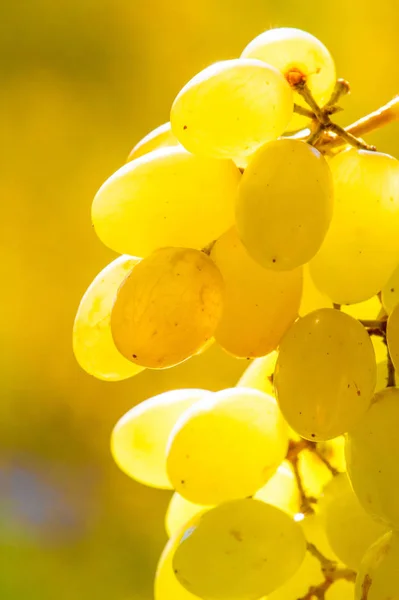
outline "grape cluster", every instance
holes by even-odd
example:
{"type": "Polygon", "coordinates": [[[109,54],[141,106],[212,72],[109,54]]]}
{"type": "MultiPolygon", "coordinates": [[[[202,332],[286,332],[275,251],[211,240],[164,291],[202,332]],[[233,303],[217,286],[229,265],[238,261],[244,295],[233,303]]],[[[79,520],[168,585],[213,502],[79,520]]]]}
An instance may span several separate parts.
{"type": "Polygon", "coordinates": [[[252,360],[236,387],[215,392],[199,389],[175,389],[144,401],[121,418],[112,432],[111,449],[116,463],[128,475],[149,486],[175,490],[166,515],[166,528],[170,538],[159,563],[155,581],[155,600],[259,600],[333,599],[399,600],[399,389],[395,388],[395,369],[399,367],[399,161],[378,151],[332,121],[342,95],[349,90],[344,80],[336,80],[334,61],[325,46],[310,34],[286,27],[267,31],[250,42],[239,58],[215,63],[199,73],[181,89],[171,108],[170,122],[158,127],[134,147],[125,164],[101,186],[93,201],[92,220],[99,239],[120,255],[95,278],[82,299],[74,322],[73,341],[75,356],[85,371],[103,380],[119,381],[147,369],[168,369],[207,349],[214,341],[234,357],[252,360]]]}

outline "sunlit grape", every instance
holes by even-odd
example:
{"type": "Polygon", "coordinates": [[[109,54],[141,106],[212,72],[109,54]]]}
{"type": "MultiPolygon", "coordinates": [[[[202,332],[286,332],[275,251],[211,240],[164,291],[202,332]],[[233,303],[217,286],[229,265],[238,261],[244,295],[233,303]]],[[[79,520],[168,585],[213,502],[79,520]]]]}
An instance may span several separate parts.
{"type": "Polygon", "coordinates": [[[251,499],[245,499],[222,504],[204,514],[190,523],[186,530],[181,533],[173,560],[173,566],[177,578],[184,587],[198,596],[212,600],[255,600],[272,591],[289,579],[299,568],[305,556],[305,539],[301,529],[288,515],[273,506],[251,499]]]}
{"type": "Polygon", "coordinates": [[[266,484],[255,494],[254,498],[275,506],[293,516],[300,511],[300,500],[297,482],[291,466],[289,462],[285,461],[278,468],[276,472],[266,484]]]}
{"type": "Polygon", "coordinates": [[[320,250],[310,264],[311,275],[318,288],[328,295],[333,302],[344,304],[361,302],[377,294],[386,283],[397,265],[399,253],[399,162],[389,155],[362,150],[351,149],[339,154],[329,162],[333,177],[335,192],[334,212],[330,228],[320,250]]]}
{"type": "Polygon", "coordinates": [[[303,316],[315,310],[322,308],[332,308],[332,301],[316,287],[311,277],[308,263],[303,268],[303,289],[299,311],[299,315],[303,316]]]}
{"type": "Polygon", "coordinates": [[[210,506],[195,504],[185,499],[175,491],[169,503],[165,517],[165,526],[168,536],[172,537],[197,514],[211,508],[210,506]]]}
{"type": "Polygon", "coordinates": [[[240,183],[236,211],[236,226],[241,240],[253,259],[266,268],[280,271],[293,269],[306,263],[316,254],[322,243],[331,220],[333,207],[333,189],[331,172],[327,163],[321,153],[310,145],[298,140],[281,139],[264,145],[254,155],[245,171],[240,183]]]}
{"type": "Polygon", "coordinates": [[[126,164],[107,180],[96,194],[92,208],[92,221],[97,234],[104,244],[117,252],[132,254],[136,256],[146,256],[158,248],[166,246],[177,246],[202,248],[215,239],[234,223],[234,205],[241,172],[232,161],[224,161],[195,156],[178,147],[172,147],[153,151],[126,164]]]}
{"type": "Polygon", "coordinates": [[[110,320],[112,307],[119,286],[132,269],[138,263],[139,259],[128,256],[121,256],[110,263],[97,275],[88,288],[81,301],[75,318],[73,330],[73,350],[76,358],[82,368],[90,374],[100,379],[111,381],[116,381],[128,378],[140,372],[143,368],[133,364],[119,353],[112,338],[110,320]]]}
{"type": "Polygon", "coordinates": [[[274,396],[273,376],[278,355],[277,351],[274,351],[267,355],[257,358],[252,361],[244,372],[237,384],[239,386],[253,388],[274,396]]]}
{"type": "Polygon", "coordinates": [[[392,312],[395,307],[399,304],[399,268],[398,266],[392,274],[390,278],[384,286],[381,291],[381,298],[384,308],[388,315],[392,312]]]}
{"type": "Polygon", "coordinates": [[[399,528],[399,505],[396,492],[399,488],[399,472],[398,468],[399,460],[398,430],[399,416],[399,388],[388,388],[374,395],[372,404],[364,416],[349,432],[346,443],[346,458],[348,473],[354,490],[363,507],[372,515],[383,520],[393,527],[399,528]]]}
{"type": "Polygon", "coordinates": [[[238,238],[236,230],[232,228],[219,238],[212,249],[211,256],[221,273],[224,281],[225,291],[223,311],[214,338],[224,349],[238,357],[255,357],[267,354],[276,348],[284,334],[297,317],[302,288],[302,269],[285,272],[276,272],[262,268],[248,254],[238,238]]]}
{"type": "Polygon", "coordinates": [[[205,505],[252,495],[268,481],[284,458],[286,454],[288,443],[287,429],[274,398],[259,391],[248,388],[230,388],[216,393],[204,398],[184,414],[176,424],[169,441],[167,461],[168,476],[176,491],[191,502],[205,505]]]}
{"type": "Polygon", "coordinates": [[[173,132],[184,147],[195,154],[219,158],[238,158],[250,155],[265,142],[276,139],[282,134],[293,114],[292,91],[282,75],[275,68],[260,61],[252,59],[234,59],[216,63],[203,70],[187,83],[176,97],[171,110],[171,121],[173,132]]]}
{"type": "Polygon", "coordinates": [[[394,532],[389,532],[383,536],[369,548],[364,556],[357,575],[355,587],[355,600],[399,600],[399,534],[394,532]]]}
{"type": "Polygon", "coordinates": [[[161,125],[149,133],[136,144],[131,151],[127,159],[127,163],[150,152],[161,148],[173,146],[178,146],[179,144],[178,140],[172,132],[170,122],[168,122],[161,125]]]}
{"type": "Polygon", "coordinates": [[[392,361],[396,371],[399,372],[399,304],[393,310],[391,314],[388,319],[387,328],[387,341],[390,354],[392,361]]]}
{"type": "Polygon", "coordinates": [[[198,597],[193,595],[182,586],[177,579],[173,570],[172,562],[175,550],[175,540],[170,540],[165,547],[158,563],[155,577],[154,588],[154,600],[198,600],[198,597]]]}
{"type": "Polygon", "coordinates": [[[203,397],[210,393],[199,389],[181,389],[166,392],[149,399],[135,406],[120,419],[113,429],[111,440],[111,449],[113,457],[121,470],[131,477],[147,485],[168,489],[172,487],[166,472],[166,449],[168,438],[176,422],[185,411],[203,397]]]}
{"type": "Polygon", "coordinates": [[[111,326],[113,338],[118,349],[125,357],[137,364],[151,368],[163,368],[175,365],[197,353],[213,335],[221,314],[223,299],[223,280],[217,268],[207,255],[197,250],[181,248],[163,248],[141,261],[125,280],[118,291],[111,316],[111,326]]]}
{"type": "Polygon", "coordinates": [[[377,319],[378,316],[382,309],[380,300],[379,300],[378,296],[374,296],[369,299],[365,301],[358,303],[346,305],[342,305],[341,308],[342,311],[357,319],[377,319]]]}
{"type": "Polygon", "coordinates": [[[332,309],[320,309],[309,314],[297,321],[288,331],[281,342],[274,377],[274,382],[279,405],[289,425],[304,438],[315,441],[331,439],[347,431],[358,421],[368,408],[374,391],[376,380],[376,365],[373,347],[366,330],[358,321],[339,311],[332,309]]]}

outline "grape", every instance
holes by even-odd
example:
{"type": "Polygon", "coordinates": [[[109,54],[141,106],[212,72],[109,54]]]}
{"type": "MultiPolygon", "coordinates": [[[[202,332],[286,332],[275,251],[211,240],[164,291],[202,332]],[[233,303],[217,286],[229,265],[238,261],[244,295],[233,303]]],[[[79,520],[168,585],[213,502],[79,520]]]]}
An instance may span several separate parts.
{"type": "Polygon", "coordinates": [[[284,131],[293,113],[293,103],[291,89],[283,77],[275,68],[253,59],[234,59],[216,63],[203,70],[184,86],[174,101],[171,111],[171,122],[173,132],[184,147],[195,154],[219,158],[238,158],[250,155],[265,142],[278,138],[284,131]]]}
{"type": "Polygon", "coordinates": [[[285,461],[278,468],[275,474],[269,480],[255,495],[255,499],[263,501],[276,507],[293,516],[300,511],[300,501],[299,492],[295,476],[289,462],[285,461]]]}
{"type": "Polygon", "coordinates": [[[170,540],[165,547],[158,564],[155,577],[154,594],[154,600],[198,600],[198,597],[193,595],[182,586],[177,579],[173,571],[172,561],[175,550],[175,540],[170,540]]]}
{"type": "Polygon", "coordinates": [[[383,306],[388,315],[392,312],[395,307],[399,304],[399,265],[392,274],[390,278],[381,291],[381,298],[383,306]]]}
{"type": "Polygon", "coordinates": [[[173,488],[166,473],[166,450],[168,438],[177,420],[187,409],[210,393],[200,389],[181,389],[166,392],[153,397],[135,406],[122,417],[114,427],[111,438],[111,449],[113,457],[121,470],[131,477],[149,486],[169,489],[173,488]]]}
{"type": "Polygon", "coordinates": [[[374,296],[369,299],[365,301],[358,303],[347,305],[342,305],[341,310],[347,314],[357,319],[376,319],[381,311],[381,304],[379,300],[378,296],[374,296]]]}
{"type": "Polygon", "coordinates": [[[397,305],[392,312],[388,319],[387,326],[387,341],[390,354],[392,361],[396,371],[399,372],[399,305],[397,305]]]}
{"type": "Polygon", "coordinates": [[[319,503],[320,512],[329,542],[334,552],[344,564],[353,569],[357,570],[367,548],[387,531],[386,527],[372,518],[363,508],[352,490],[347,474],[342,473],[331,480],[324,490],[324,494],[319,503]]]}
{"type": "Polygon", "coordinates": [[[262,487],[273,474],[286,455],[288,444],[287,428],[278,408],[275,399],[261,392],[247,388],[231,388],[216,393],[204,398],[184,414],[176,424],[169,441],[167,461],[167,469],[170,481],[177,492],[190,501],[199,504],[210,505],[232,499],[245,497],[253,494],[262,487]]]}
{"type": "Polygon", "coordinates": [[[397,264],[399,253],[399,162],[389,155],[364,150],[350,149],[333,158],[329,163],[333,177],[335,189],[335,201],[334,212],[330,228],[320,250],[310,263],[311,275],[317,287],[329,296],[334,303],[348,304],[361,302],[377,294],[386,283],[397,264]]]}
{"type": "Polygon", "coordinates": [[[297,140],[282,139],[263,145],[254,155],[240,182],[236,211],[236,223],[239,236],[252,258],[267,269],[280,270],[291,270],[309,261],[319,249],[327,232],[332,217],[333,201],[333,189],[331,172],[326,161],[319,151],[307,143],[297,140]]]}
{"type": "Polygon", "coordinates": [[[399,600],[399,534],[394,532],[389,532],[383,536],[369,548],[364,556],[356,579],[355,590],[355,600],[399,600]]]}
{"type": "MultiPolygon", "coordinates": [[[[305,80],[307,85],[316,101],[320,105],[327,103],[335,86],[336,78],[334,61],[326,47],[314,36],[302,30],[291,28],[276,28],[264,32],[251,41],[244,50],[242,57],[259,59],[277,68],[292,84],[299,80],[305,80]]],[[[295,114],[289,126],[290,130],[300,129],[306,125],[307,119],[299,115],[295,114]]],[[[299,94],[295,92],[294,99],[296,104],[306,105],[299,94]]]]}
{"type": "Polygon", "coordinates": [[[318,290],[310,276],[308,263],[303,267],[303,290],[299,312],[299,316],[304,316],[309,313],[320,308],[332,308],[332,304],[328,297],[318,290]]]}
{"type": "Polygon", "coordinates": [[[305,556],[305,539],[301,529],[288,515],[273,506],[251,499],[244,499],[225,503],[203,514],[180,534],[173,560],[173,566],[177,578],[185,588],[199,596],[211,600],[255,600],[272,591],[291,577],[300,566],[305,556]]]}
{"type": "Polygon", "coordinates": [[[234,223],[234,205],[241,173],[232,161],[222,161],[192,155],[179,147],[170,147],[151,152],[126,164],[107,180],[96,194],[92,208],[92,221],[97,234],[104,243],[116,252],[127,253],[137,256],[146,256],[158,248],[166,246],[178,246],[202,248],[220,235],[234,223]]]}
{"type": "Polygon", "coordinates": [[[215,333],[215,339],[224,349],[238,357],[250,357],[263,356],[276,348],[284,334],[296,318],[300,302],[302,287],[302,269],[279,273],[264,269],[250,258],[238,237],[236,230],[232,228],[217,240],[211,252],[211,257],[221,272],[225,285],[225,292],[223,312],[215,333]]]}
{"type": "Polygon", "coordinates": [[[210,509],[210,507],[193,503],[185,499],[179,494],[175,492],[170,500],[165,517],[165,526],[168,536],[171,538],[185,525],[194,517],[199,513],[210,509]]]}
{"type": "Polygon", "coordinates": [[[366,329],[355,319],[337,310],[325,308],[315,311],[298,320],[285,335],[280,345],[274,380],[278,402],[284,416],[291,427],[304,438],[315,441],[331,439],[347,431],[358,421],[368,408],[373,394],[376,382],[376,365],[373,347],[366,329]]]}
{"type": "Polygon", "coordinates": [[[399,413],[399,388],[387,388],[375,395],[371,406],[365,415],[348,434],[346,442],[346,459],[348,472],[354,491],[365,510],[375,517],[383,520],[394,528],[399,528],[399,505],[397,493],[399,486],[399,472],[398,468],[399,458],[398,433],[399,413]]]}
{"type": "Polygon", "coordinates": [[[320,497],[326,484],[331,480],[332,475],[328,468],[311,449],[306,449],[301,451],[298,457],[298,468],[304,490],[307,496],[312,497],[316,499],[320,497]]]}
{"type": "Polygon", "coordinates": [[[76,315],[73,330],[73,351],[78,362],[83,369],[90,374],[100,379],[111,381],[123,380],[140,372],[143,368],[131,363],[117,351],[111,334],[110,319],[113,302],[120,284],[140,259],[128,256],[120,256],[109,264],[97,275],[88,288],[81,301],[76,315]]]}
{"type": "Polygon", "coordinates": [[[127,159],[127,163],[150,152],[162,148],[174,146],[179,146],[179,143],[171,129],[170,121],[161,125],[152,131],[143,138],[134,146],[127,159]]]}
{"type": "Polygon", "coordinates": [[[237,384],[237,386],[246,387],[259,390],[268,394],[274,396],[273,376],[278,354],[275,350],[268,355],[254,359],[253,361],[244,372],[237,384]]]}
{"type": "Polygon", "coordinates": [[[126,358],[137,364],[151,368],[166,368],[177,364],[197,353],[213,335],[222,311],[223,291],[223,281],[217,268],[207,255],[197,250],[181,248],[163,248],[142,260],[125,280],[119,289],[111,315],[111,326],[113,338],[118,349],[126,358]]]}

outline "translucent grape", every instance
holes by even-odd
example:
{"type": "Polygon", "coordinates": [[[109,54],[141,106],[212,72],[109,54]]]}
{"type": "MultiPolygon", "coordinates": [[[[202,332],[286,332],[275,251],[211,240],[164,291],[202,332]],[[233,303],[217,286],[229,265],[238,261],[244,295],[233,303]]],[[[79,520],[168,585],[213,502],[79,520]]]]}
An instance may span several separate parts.
{"type": "Polygon", "coordinates": [[[175,550],[175,540],[169,540],[159,560],[155,576],[154,595],[154,600],[198,600],[198,597],[193,595],[182,586],[177,579],[173,570],[172,561],[175,550]]]}
{"type": "Polygon", "coordinates": [[[381,298],[383,306],[388,315],[392,312],[395,307],[399,304],[399,268],[398,266],[392,274],[390,278],[384,286],[381,291],[381,298]]]}
{"type": "Polygon", "coordinates": [[[326,484],[331,480],[332,475],[327,467],[312,450],[306,449],[299,453],[298,464],[299,472],[304,490],[307,496],[312,497],[316,499],[320,497],[326,484]]]}
{"type": "Polygon", "coordinates": [[[318,504],[322,521],[330,544],[334,552],[344,564],[357,571],[364,554],[370,545],[387,532],[387,528],[381,523],[376,521],[364,510],[352,489],[347,475],[343,473],[332,479],[325,489],[322,497],[318,504]]]}
{"type": "Polygon", "coordinates": [[[383,536],[369,548],[364,556],[356,579],[355,590],[355,600],[399,600],[399,534],[394,532],[389,532],[383,536]]]}
{"type": "Polygon", "coordinates": [[[284,461],[278,468],[276,472],[262,488],[255,494],[254,498],[275,506],[293,516],[300,511],[300,499],[299,492],[295,476],[289,461],[284,461]]]}
{"type": "Polygon", "coordinates": [[[397,305],[392,312],[388,319],[387,328],[387,341],[390,354],[392,361],[396,371],[399,372],[399,305],[397,305]]]}
{"type": "MultiPolygon", "coordinates": [[[[319,105],[327,103],[335,86],[336,78],[334,61],[326,47],[314,36],[302,30],[291,28],[276,28],[264,32],[251,41],[244,50],[242,57],[259,59],[275,67],[290,81],[294,83],[299,80],[305,80],[313,96],[319,105]]],[[[289,125],[289,130],[299,129],[305,126],[308,119],[295,114],[289,125]]],[[[295,92],[294,99],[296,104],[306,105],[299,94],[295,92]]]]}
{"type": "Polygon", "coordinates": [[[111,310],[119,286],[134,266],[138,263],[139,259],[128,256],[120,256],[109,264],[95,277],[82,298],[76,315],[73,330],[73,351],[78,362],[83,369],[90,374],[100,379],[111,381],[119,381],[130,377],[140,372],[143,368],[131,363],[119,353],[112,338],[110,323],[111,310]]]}
{"type": "Polygon", "coordinates": [[[211,252],[211,257],[221,272],[225,286],[225,294],[223,312],[215,334],[215,339],[224,349],[238,357],[255,357],[267,354],[276,348],[284,334],[296,318],[300,302],[302,287],[302,269],[279,273],[264,269],[252,260],[239,240],[236,230],[232,228],[218,239],[211,252]]]}
{"type": "Polygon", "coordinates": [[[199,513],[210,509],[210,506],[201,505],[193,503],[185,499],[175,491],[169,503],[165,517],[165,526],[168,536],[172,537],[185,525],[194,517],[199,513]]]}
{"type": "Polygon", "coordinates": [[[272,506],[252,499],[244,499],[223,504],[205,513],[196,521],[192,522],[181,534],[173,560],[173,566],[177,578],[185,588],[199,596],[211,600],[255,600],[272,591],[291,577],[301,565],[305,555],[305,539],[301,529],[287,514],[272,506]]]}
{"type": "Polygon", "coordinates": [[[399,162],[390,156],[382,153],[353,149],[341,153],[329,162],[333,177],[335,190],[335,199],[334,212],[330,228],[320,250],[310,264],[311,275],[318,288],[329,296],[334,303],[348,304],[361,302],[377,294],[384,286],[398,263],[399,249],[399,162]]]}
{"type": "Polygon", "coordinates": [[[241,240],[254,260],[266,268],[276,270],[291,270],[309,261],[319,249],[327,232],[332,217],[333,201],[333,189],[331,172],[326,161],[320,152],[309,144],[298,140],[282,139],[263,145],[255,154],[244,173],[240,183],[236,211],[236,226],[241,240]]]}
{"type": "Polygon", "coordinates": [[[293,94],[285,79],[275,68],[253,59],[234,59],[216,63],[203,70],[184,86],[174,101],[171,111],[171,121],[173,132],[184,147],[195,154],[219,158],[238,158],[250,155],[265,142],[276,139],[282,134],[293,114],[293,94]]]}
{"type": "Polygon", "coordinates": [[[166,450],[168,438],[176,422],[184,412],[203,397],[210,393],[204,390],[196,389],[181,389],[169,391],[153,397],[135,406],[122,417],[114,427],[111,438],[111,451],[114,459],[121,470],[131,477],[149,486],[169,489],[173,488],[166,473],[166,450]]]}
{"type": "Polygon", "coordinates": [[[279,405],[289,425],[304,438],[315,441],[331,439],[349,430],[365,413],[370,403],[376,383],[376,365],[373,347],[366,329],[355,319],[337,310],[325,308],[315,311],[298,320],[288,331],[280,344],[274,379],[275,388],[279,405]]]}
{"type": "Polygon", "coordinates": [[[125,165],[107,180],[96,194],[92,208],[92,221],[97,234],[104,244],[117,252],[141,256],[146,256],[158,248],[166,246],[177,246],[202,248],[215,239],[234,223],[234,205],[241,173],[232,161],[221,161],[192,155],[178,146],[153,151],[125,165]]]}
{"type": "Polygon", "coordinates": [[[268,355],[254,359],[244,372],[237,384],[237,386],[253,388],[274,396],[273,376],[277,359],[278,353],[275,350],[268,355]]]}
{"type": "Polygon", "coordinates": [[[169,441],[167,464],[168,476],[176,491],[192,502],[200,504],[209,505],[232,499],[250,496],[260,489],[273,474],[286,455],[288,444],[287,428],[274,399],[266,394],[249,388],[231,388],[216,393],[204,398],[184,414],[176,424],[169,441]]]}
{"type": "Polygon", "coordinates": [[[342,311],[357,319],[376,319],[381,311],[381,304],[378,296],[374,296],[369,299],[365,301],[358,303],[347,305],[342,305],[341,308],[342,311]]]}
{"type": "Polygon", "coordinates": [[[308,263],[303,268],[303,291],[299,311],[299,316],[304,316],[309,313],[320,308],[332,308],[332,301],[316,287],[310,275],[308,263]]]}
{"type": "Polygon", "coordinates": [[[379,518],[395,528],[399,528],[399,505],[397,493],[399,486],[399,472],[398,468],[399,460],[398,430],[399,416],[399,388],[387,388],[374,396],[372,405],[363,417],[348,434],[346,442],[346,459],[348,472],[354,491],[365,510],[375,517],[379,518]]]}
{"type": "Polygon", "coordinates": [[[150,152],[162,148],[174,146],[178,146],[179,144],[178,140],[172,132],[170,122],[168,122],[161,125],[149,133],[136,144],[131,151],[127,159],[127,163],[150,152]]]}
{"type": "Polygon", "coordinates": [[[113,338],[118,349],[125,357],[137,364],[151,368],[166,368],[177,364],[197,353],[213,335],[221,315],[223,298],[223,281],[218,269],[207,255],[197,250],[181,248],[163,248],[141,261],[125,280],[119,289],[111,315],[111,326],[113,338]]]}

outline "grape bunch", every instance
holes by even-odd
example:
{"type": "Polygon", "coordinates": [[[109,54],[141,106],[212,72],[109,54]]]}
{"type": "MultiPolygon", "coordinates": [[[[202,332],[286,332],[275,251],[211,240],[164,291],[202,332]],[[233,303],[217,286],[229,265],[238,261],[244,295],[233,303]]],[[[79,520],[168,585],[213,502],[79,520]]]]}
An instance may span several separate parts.
{"type": "Polygon", "coordinates": [[[327,48],[311,34],[287,27],[265,31],[249,43],[239,58],[222,61],[204,69],[183,87],[171,106],[170,121],[154,130],[134,147],[126,163],[103,184],[93,200],[92,221],[100,240],[121,255],[98,274],[82,298],[74,323],[73,346],[78,363],[91,375],[113,382],[131,377],[146,369],[168,369],[206,350],[213,342],[238,359],[251,360],[236,387],[222,390],[172,389],[133,407],[113,428],[111,452],[121,470],[144,485],[174,490],[165,520],[169,539],[159,562],[155,580],[155,600],[280,600],[315,599],[399,600],[399,389],[395,387],[395,369],[399,369],[399,162],[358,137],[399,117],[398,99],[344,129],[333,121],[349,85],[337,77],[334,62],[327,48]]]}

